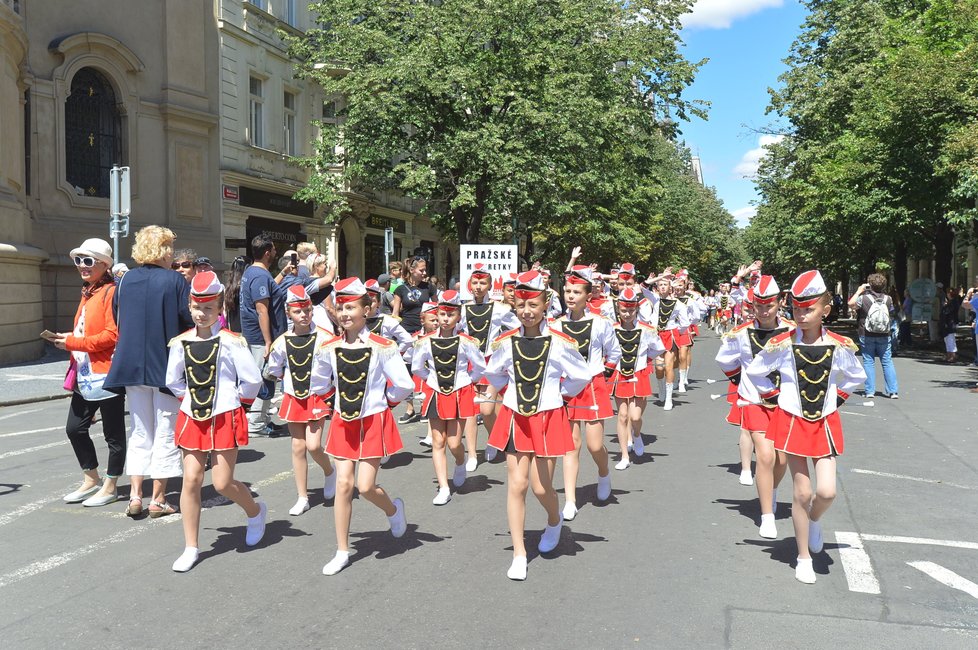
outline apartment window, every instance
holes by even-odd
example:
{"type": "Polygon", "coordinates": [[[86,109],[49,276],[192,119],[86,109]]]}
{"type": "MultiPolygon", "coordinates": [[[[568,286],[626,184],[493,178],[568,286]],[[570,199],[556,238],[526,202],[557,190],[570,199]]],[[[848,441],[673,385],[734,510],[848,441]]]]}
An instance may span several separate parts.
{"type": "Polygon", "coordinates": [[[286,91],[284,94],[283,104],[284,110],[284,132],[285,152],[289,155],[296,155],[296,144],[297,140],[296,133],[296,94],[286,91]]]}
{"type": "Polygon", "coordinates": [[[250,77],[250,84],[249,111],[250,115],[249,124],[249,138],[252,145],[258,147],[264,147],[264,128],[263,105],[263,81],[255,77],[250,77]]]}
{"type": "Polygon", "coordinates": [[[92,68],[83,68],[72,78],[70,94],[65,103],[65,126],[66,180],[81,194],[93,197],[109,197],[109,171],[114,163],[122,163],[121,117],[113,88],[102,73],[92,68]]]}
{"type": "Polygon", "coordinates": [[[285,0],[285,20],[290,26],[297,27],[297,21],[296,0],[285,0]]]}
{"type": "Polygon", "coordinates": [[[268,6],[267,0],[250,0],[250,3],[256,7],[267,12],[268,6]]]}

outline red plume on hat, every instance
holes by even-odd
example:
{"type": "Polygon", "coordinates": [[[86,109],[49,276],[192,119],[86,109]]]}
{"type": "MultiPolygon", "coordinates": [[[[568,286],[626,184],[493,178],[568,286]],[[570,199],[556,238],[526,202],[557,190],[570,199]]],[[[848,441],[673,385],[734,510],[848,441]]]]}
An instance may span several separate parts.
{"type": "Polygon", "coordinates": [[[809,270],[799,275],[792,284],[791,291],[792,298],[795,304],[800,307],[809,307],[817,303],[820,298],[827,292],[827,288],[819,270],[809,270]]]}
{"type": "Polygon", "coordinates": [[[217,299],[220,294],[224,291],[224,287],[220,282],[214,272],[210,271],[195,274],[191,282],[191,295],[197,303],[208,302],[217,299]]]}

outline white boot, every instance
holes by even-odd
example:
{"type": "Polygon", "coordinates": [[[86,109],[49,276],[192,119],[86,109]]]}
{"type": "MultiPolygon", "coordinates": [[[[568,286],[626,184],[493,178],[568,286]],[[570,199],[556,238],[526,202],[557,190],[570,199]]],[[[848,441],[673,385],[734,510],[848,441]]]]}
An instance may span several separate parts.
{"type": "Polygon", "coordinates": [[[673,392],[673,386],[671,382],[667,382],[665,388],[665,398],[663,407],[666,411],[674,409],[673,408],[672,396],[673,392]]]}
{"type": "Polygon", "coordinates": [[[679,369],[679,378],[678,389],[677,389],[679,393],[686,393],[687,375],[687,370],[679,369]]]}

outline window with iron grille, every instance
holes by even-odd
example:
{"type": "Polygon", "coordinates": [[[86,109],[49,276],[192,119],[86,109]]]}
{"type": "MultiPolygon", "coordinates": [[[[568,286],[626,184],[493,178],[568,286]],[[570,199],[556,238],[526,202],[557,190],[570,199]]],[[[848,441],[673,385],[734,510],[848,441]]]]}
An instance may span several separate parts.
{"type": "Polygon", "coordinates": [[[104,75],[93,68],[82,68],[72,79],[70,93],[65,103],[66,180],[82,195],[96,197],[109,197],[109,171],[114,164],[122,164],[121,117],[114,90],[104,75]]]}

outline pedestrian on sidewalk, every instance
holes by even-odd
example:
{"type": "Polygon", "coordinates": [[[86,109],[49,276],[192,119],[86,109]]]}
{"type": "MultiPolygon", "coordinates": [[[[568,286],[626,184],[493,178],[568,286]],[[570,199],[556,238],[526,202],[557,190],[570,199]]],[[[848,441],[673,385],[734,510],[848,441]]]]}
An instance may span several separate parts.
{"type": "Polygon", "coordinates": [[[169,341],[193,325],[189,310],[189,284],[183,275],[171,269],[175,234],[166,227],[146,226],[136,233],[132,256],[140,266],[127,272],[117,286],[114,303],[114,315],[119,328],[118,345],[104,385],[110,391],[126,394],[132,422],[126,456],[126,471],[131,477],[130,498],[126,513],[134,517],[142,513],[142,484],[145,476],[151,476],[153,483],[150,516],[154,518],[174,514],[177,510],[166,501],[167,479],[182,476],[180,452],[174,443],[174,427],[180,403],[166,387],[167,346],[169,341]]]}
{"type": "Polygon", "coordinates": [[[857,309],[857,319],[863,366],[866,374],[865,392],[866,398],[873,398],[875,394],[875,360],[879,359],[882,367],[887,396],[893,399],[898,399],[898,381],[892,358],[891,323],[896,313],[896,309],[889,295],[885,293],[886,287],[886,279],[882,274],[874,273],[868,276],[867,282],[859,287],[848,302],[850,308],[857,309]]]}
{"type": "Polygon", "coordinates": [[[958,314],[962,304],[964,296],[958,291],[953,288],[949,288],[946,293],[946,297],[941,309],[940,322],[940,335],[944,341],[946,353],[945,361],[949,363],[955,363],[957,359],[956,331],[959,318],[958,314]]]}
{"type": "Polygon", "coordinates": [[[50,340],[55,346],[72,354],[65,386],[72,390],[66,432],[84,476],[81,486],[63,498],[66,503],[81,503],[87,507],[107,505],[117,500],[116,485],[118,477],[122,475],[126,456],[125,396],[106,391],[103,385],[110,368],[118,337],[118,331],[112,309],[116,288],[115,281],[110,269],[113,259],[112,247],[102,239],[92,238],[70,252],[83,283],[81,299],[76,313],[72,332],[58,334],[50,340]],[[101,413],[103,432],[109,451],[105,482],[100,479],[96,448],[88,432],[97,411],[101,413]]]}

